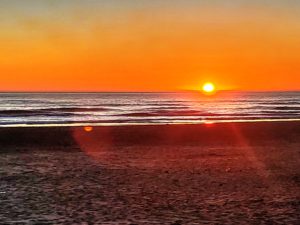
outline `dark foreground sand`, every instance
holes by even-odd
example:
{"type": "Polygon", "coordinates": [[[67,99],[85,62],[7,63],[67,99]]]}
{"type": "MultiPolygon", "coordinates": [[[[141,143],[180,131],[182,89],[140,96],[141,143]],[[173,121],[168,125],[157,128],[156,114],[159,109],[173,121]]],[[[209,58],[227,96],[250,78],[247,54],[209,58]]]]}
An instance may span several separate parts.
{"type": "Polygon", "coordinates": [[[276,123],[235,123],[208,125],[133,126],[119,127],[96,127],[90,133],[81,128],[0,128],[0,224],[7,224],[300,224],[300,122],[278,122],[276,123]]]}

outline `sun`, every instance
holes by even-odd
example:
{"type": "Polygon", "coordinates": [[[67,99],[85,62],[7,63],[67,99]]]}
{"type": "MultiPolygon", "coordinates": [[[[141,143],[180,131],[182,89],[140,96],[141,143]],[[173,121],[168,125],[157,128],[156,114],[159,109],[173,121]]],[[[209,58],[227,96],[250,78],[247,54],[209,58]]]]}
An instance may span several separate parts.
{"type": "Polygon", "coordinates": [[[208,82],[204,84],[202,88],[203,92],[209,94],[211,94],[215,92],[215,85],[213,83],[209,82],[208,82]]]}

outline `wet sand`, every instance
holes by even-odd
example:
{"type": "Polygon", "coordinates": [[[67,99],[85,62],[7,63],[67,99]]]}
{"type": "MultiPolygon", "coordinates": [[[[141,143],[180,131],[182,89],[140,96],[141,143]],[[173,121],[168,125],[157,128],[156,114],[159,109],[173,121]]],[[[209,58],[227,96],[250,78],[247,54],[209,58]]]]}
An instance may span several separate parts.
{"type": "Polygon", "coordinates": [[[95,127],[89,133],[81,127],[68,128],[64,127],[48,128],[0,128],[0,224],[299,224],[300,220],[300,122],[264,122],[260,123],[238,123],[195,125],[133,126],[107,127],[95,127]]]}

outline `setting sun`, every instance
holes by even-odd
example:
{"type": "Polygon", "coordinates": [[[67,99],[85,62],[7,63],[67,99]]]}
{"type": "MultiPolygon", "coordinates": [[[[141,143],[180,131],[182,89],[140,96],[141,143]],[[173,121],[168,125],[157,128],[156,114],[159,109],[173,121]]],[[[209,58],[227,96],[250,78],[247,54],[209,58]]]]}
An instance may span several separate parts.
{"type": "Polygon", "coordinates": [[[202,90],[206,93],[213,93],[215,90],[215,85],[213,83],[207,82],[209,83],[205,83],[202,88],[202,90]]]}

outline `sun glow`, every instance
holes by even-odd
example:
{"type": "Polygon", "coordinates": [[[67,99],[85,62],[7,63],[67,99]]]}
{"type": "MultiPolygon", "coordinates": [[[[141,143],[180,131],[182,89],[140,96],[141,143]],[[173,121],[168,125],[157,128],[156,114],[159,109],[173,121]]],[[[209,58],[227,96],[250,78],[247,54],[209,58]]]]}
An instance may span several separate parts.
{"type": "Polygon", "coordinates": [[[203,92],[209,94],[211,94],[215,92],[215,85],[213,83],[209,82],[208,82],[204,84],[202,88],[203,92]]]}

